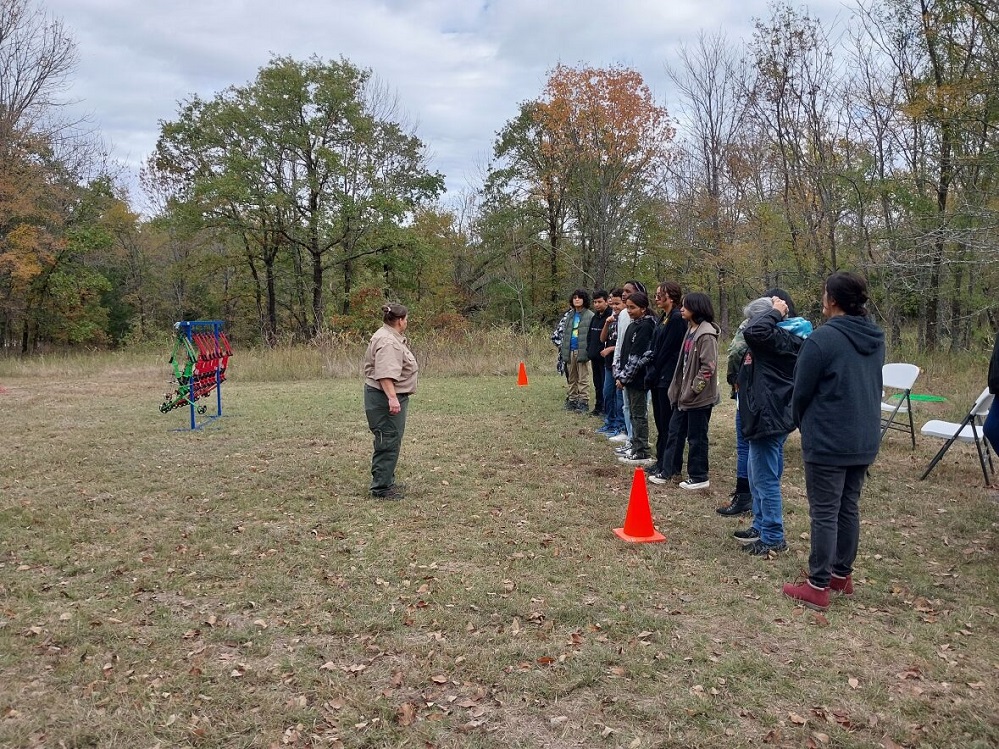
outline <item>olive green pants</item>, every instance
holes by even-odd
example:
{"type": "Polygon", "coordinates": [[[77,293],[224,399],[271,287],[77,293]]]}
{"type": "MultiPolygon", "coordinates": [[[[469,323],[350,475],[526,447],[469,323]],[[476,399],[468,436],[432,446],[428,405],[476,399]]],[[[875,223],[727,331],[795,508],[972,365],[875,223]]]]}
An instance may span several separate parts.
{"type": "Polygon", "coordinates": [[[393,415],[389,413],[388,398],[382,390],[366,385],[364,391],[364,405],[369,428],[374,437],[371,473],[372,477],[370,491],[377,494],[385,491],[395,483],[395,469],[397,464],[404,432],[409,395],[399,395],[401,410],[399,414],[393,415]]]}

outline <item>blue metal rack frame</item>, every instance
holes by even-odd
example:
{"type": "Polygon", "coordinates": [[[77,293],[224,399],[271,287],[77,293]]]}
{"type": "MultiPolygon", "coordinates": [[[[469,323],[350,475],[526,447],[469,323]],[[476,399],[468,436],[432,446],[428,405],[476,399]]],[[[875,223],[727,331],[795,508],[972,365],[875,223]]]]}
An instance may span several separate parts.
{"type": "MultiPolygon", "coordinates": [[[[194,382],[189,383],[189,391],[188,395],[191,432],[202,428],[223,415],[222,402],[222,381],[219,359],[215,366],[215,374],[216,412],[198,423],[196,411],[196,402],[194,396],[194,382]]],[[[207,321],[182,321],[174,323],[174,328],[178,331],[178,335],[184,335],[190,343],[194,341],[193,336],[195,332],[211,332],[215,339],[217,347],[221,350],[220,335],[225,323],[216,319],[207,321]]]]}

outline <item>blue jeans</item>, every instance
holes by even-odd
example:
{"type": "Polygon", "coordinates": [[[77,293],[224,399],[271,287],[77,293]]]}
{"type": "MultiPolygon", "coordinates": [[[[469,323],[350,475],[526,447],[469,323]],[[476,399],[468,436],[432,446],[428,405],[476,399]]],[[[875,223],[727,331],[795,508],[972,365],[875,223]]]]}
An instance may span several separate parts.
{"type": "Polygon", "coordinates": [[[993,401],[988,414],[984,422],[982,430],[985,437],[991,445],[994,452],[999,454],[999,395],[993,401]]]}
{"type": "Polygon", "coordinates": [[[749,444],[743,435],[742,429],[740,412],[738,408],[738,400],[736,400],[735,424],[737,455],[737,478],[748,478],[749,474],[749,444]]]}
{"type": "Polygon", "coordinates": [[[760,540],[766,545],[775,545],[784,541],[781,481],[784,464],[783,447],[788,435],[782,434],[749,440],[748,472],[751,491],[753,499],[753,527],[760,532],[760,540]]]}
{"type": "Polygon", "coordinates": [[[605,369],[603,388],[603,398],[605,418],[604,427],[609,431],[620,432],[625,430],[624,418],[622,408],[623,396],[622,392],[617,390],[615,381],[610,371],[605,369]]]}

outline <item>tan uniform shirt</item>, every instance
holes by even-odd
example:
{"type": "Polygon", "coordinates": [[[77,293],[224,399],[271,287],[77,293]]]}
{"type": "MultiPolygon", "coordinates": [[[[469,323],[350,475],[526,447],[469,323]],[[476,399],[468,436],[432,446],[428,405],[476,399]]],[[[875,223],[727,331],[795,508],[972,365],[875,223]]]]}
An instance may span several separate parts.
{"type": "Polygon", "coordinates": [[[414,393],[417,387],[418,371],[417,360],[409,348],[407,339],[394,328],[384,324],[372,337],[364,357],[362,368],[366,384],[381,390],[379,380],[387,378],[394,380],[396,393],[401,395],[414,393]]]}

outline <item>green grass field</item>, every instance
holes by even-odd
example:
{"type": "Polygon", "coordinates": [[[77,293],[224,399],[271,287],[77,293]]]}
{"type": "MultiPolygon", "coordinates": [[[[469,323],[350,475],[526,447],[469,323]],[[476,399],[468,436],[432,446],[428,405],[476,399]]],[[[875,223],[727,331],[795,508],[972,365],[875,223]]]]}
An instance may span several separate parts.
{"type": "MultiPolygon", "coordinates": [[[[922,437],[913,453],[903,435],[890,435],[865,490],[856,598],[836,601],[824,616],[795,607],[777,592],[806,565],[808,517],[797,437],[789,439],[784,487],[790,553],[772,561],[748,558],[729,535],[739,524],[715,514],[734,483],[733,405],[726,399],[711,420],[711,491],[694,493],[650,487],[651,507],[666,544],[627,545],[611,533],[624,519],[634,472],[614,460],[595,419],[563,412],[563,381],[531,358],[529,387],[516,387],[516,360],[478,376],[444,377],[431,365],[411,406],[399,474],[411,491],[402,503],[376,502],[366,496],[370,448],[357,379],[267,379],[253,356],[236,354],[224,393],[225,416],[201,432],[185,432],[186,412],[158,413],[169,374],[161,358],[114,357],[0,366],[0,542],[0,747],[737,747],[993,747],[999,745],[999,504],[984,487],[973,449],[956,447],[926,482],[916,480],[939,445],[922,437]]],[[[917,404],[917,421],[960,413],[981,389],[973,373],[956,379],[934,364],[916,389],[948,397],[948,402],[917,404]]]]}

